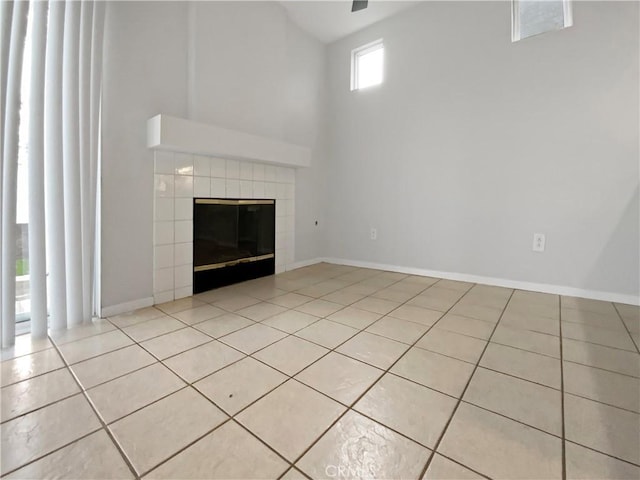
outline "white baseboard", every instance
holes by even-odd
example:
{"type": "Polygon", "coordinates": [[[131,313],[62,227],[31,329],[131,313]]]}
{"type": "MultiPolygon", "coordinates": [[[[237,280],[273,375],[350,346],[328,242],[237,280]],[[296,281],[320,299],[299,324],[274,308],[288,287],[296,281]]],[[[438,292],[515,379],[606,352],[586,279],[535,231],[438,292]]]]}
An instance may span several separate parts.
{"type": "Polygon", "coordinates": [[[313,258],[315,259],[304,260],[296,262],[286,265],[286,270],[288,271],[297,269],[316,264],[325,261],[323,258],[313,258]]]}
{"type": "Polygon", "coordinates": [[[638,296],[608,292],[582,289],[573,287],[520,281],[452,272],[435,271],[424,269],[343,259],[335,258],[324,258],[317,261],[357,267],[377,269],[420,276],[425,276],[453,280],[531,291],[568,296],[613,302],[634,305],[640,305],[640,297],[638,296]]]}
{"type": "Polygon", "coordinates": [[[101,318],[108,317],[130,312],[141,308],[148,307],[154,305],[154,301],[153,297],[147,297],[111,306],[103,307],[101,309],[101,318]]]}

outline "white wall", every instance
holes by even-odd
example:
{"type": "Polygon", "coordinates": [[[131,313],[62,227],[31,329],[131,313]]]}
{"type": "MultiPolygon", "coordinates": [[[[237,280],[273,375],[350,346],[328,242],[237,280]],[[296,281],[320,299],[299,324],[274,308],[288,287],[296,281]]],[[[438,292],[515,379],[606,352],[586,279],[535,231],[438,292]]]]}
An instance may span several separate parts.
{"type": "Polygon", "coordinates": [[[102,136],[102,278],[102,306],[106,307],[152,297],[153,267],[152,247],[153,229],[153,152],[146,148],[146,120],[153,116],[162,113],[185,117],[187,108],[187,58],[185,54],[187,46],[187,5],[180,2],[108,2],[105,23],[102,136]]]}
{"type": "Polygon", "coordinates": [[[317,200],[321,192],[324,154],[320,147],[325,66],[325,47],[290,22],[281,6],[271,2],[108,2],[105,38],[105,66],[103,163],[102,306],[108,307],[152,297],[153,289],[152,229],[153,211],[153,154],[145,146],[146,120],[160,112],[313,147],[312,168],[298,171],[296,180],[296,261],[322,255],[324,221],[316,228],[312,220],[322,220],[322,206],[317,200]]]}
{"type": "Polygon", "coordinates": [[[639,243],[638,2],[574,2],[574,28],[510,43],[510,2],[427,2],[331,45],[328,52],[330,138],[328,175],[328,256],[363,261],[634,295],[639,294],[639,243]],[[385,84],[362,91],[349,92],[350,50],[379,38],[385,38],[385,84]],[[543,255],[531,252],[533,232],[546,233],[547,247],[543,255]],[[378,228],[378,241],[369,240],[370,227],[378,228]]]}

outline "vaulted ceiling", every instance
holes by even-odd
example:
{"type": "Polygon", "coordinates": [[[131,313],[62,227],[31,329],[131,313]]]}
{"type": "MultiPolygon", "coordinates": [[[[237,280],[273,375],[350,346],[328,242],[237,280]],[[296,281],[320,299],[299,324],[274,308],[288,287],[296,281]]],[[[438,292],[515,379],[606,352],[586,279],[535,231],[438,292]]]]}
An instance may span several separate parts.
{"type": "Polygon", "coordinates": [[[324,43],[330,43],[393,15],[420,2],[416,1],[390,0],[369,0],[368,8],[357,12],[351,12],[351,0],[302,1],[289,0],[280,2],[287,12],[290,18],[302,28],[324,43]]]}

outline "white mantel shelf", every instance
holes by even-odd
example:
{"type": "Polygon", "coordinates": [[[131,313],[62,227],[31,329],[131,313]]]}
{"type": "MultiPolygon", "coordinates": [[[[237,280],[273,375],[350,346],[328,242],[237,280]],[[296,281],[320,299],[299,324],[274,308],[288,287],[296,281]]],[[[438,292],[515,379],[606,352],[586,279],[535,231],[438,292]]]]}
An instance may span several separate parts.
{"type": "Polygon", "coordinates": [[[290,167],[309,167],[311,160],[311,148],[291,144],[239,131],[227,129],[212,125],[161,114],[147,120],[147,146],[152,149],[162,150],[261,162],[290,167]]]}

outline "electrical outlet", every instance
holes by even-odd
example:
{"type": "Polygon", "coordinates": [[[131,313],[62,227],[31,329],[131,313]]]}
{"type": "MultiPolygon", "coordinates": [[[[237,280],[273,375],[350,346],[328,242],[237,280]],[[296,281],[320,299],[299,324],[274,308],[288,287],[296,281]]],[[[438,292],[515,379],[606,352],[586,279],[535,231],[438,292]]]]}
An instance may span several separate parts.
{"type": "Polygon", "coordinates": [[[371,228],[370,233],[371,240],[377,240],[377,229],[375,228],[371,228]]]}
{"type": "Polygon", "coordinates": [[[533,242],[533,251],[536,252],[544,252],[545,248],[545,235],[540,233],[534,233],[533,242]]]}

